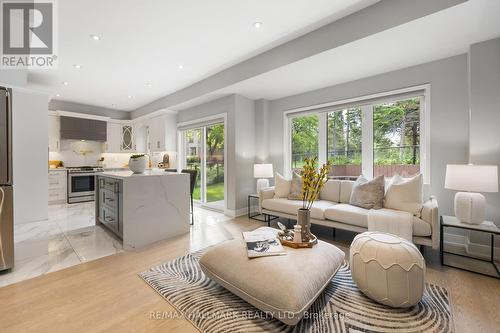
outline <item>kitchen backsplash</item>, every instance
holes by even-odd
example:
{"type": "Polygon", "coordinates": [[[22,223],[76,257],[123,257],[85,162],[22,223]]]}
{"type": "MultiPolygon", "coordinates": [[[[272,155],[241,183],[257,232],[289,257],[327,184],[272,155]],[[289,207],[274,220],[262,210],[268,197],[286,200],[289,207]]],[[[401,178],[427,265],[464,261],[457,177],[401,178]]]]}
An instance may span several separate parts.
{"type": "Polygon", "coordinates": [[[61,140],[61,148],[59,152],[49,152],[49,160],[59,160],[63,161],[65,167],[84,166],[92,166],[96,165],[102,154],[103,150],[103,144],[99,142],[91,141],[67,140],[61,140]]]}
{"type": "MultiPolygon", "coordinates": [[[[79,166],[90,166],[101,165],[106,168],[121,168],[128,164],[129,157],[133,154],[127,153],[104,153],[103,144],[99,142],[91,141],[67,140],[61,140],[61,148],[60,152],[49,152],[49,160],[61,160],[66,167],[79,166]],[[97,161],[103,156],[105,161],[101,162],[97,161]]],[[[170,164],[172,168],[176,168],[177,152],[154,152],[151,157],[153,166],[156,167],[160,161],[162,162],[164,154],[168,154],[170,158],[170,164]]]]}

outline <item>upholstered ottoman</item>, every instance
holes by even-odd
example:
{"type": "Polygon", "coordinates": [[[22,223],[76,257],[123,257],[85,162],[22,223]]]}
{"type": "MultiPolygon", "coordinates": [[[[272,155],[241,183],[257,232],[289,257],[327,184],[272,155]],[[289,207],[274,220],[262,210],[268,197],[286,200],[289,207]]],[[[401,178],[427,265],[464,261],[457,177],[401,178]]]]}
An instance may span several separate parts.
{"type": "MultiPolygon", "coordinates": [[[[294,249],[285,247],[286,255],[263,257],[251,259],[247,257],[246,245],[243,240],[231,240],[209,249],[200,260],[200,264],[203,271],[207,276],[249,303],[286,324],[293,325],[297,323],[330,281],[344,262],[344,252],[332,245],[321,241],[311,249],[294,249]]],[[[267,229],[277,230],[265,227],[267,229]]]]}
{"type": "Polygon", "coordinates": [[[419,302],[424,292],[425,276],[425,260],[414,244],[400,237],[391,234],[378,232],[365,232],[355,237],[350,248],[350,265],[352,277],[360,290],[366,295],[377,302],[393,307],[409,307],[419,302]]]}

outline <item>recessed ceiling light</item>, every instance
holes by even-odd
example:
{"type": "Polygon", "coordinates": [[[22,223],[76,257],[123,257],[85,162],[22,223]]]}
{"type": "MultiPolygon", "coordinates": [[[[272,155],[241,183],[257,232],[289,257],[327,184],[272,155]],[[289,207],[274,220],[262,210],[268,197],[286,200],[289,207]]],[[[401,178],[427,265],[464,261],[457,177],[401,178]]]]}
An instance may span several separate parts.
{"type": "Polygon", "coordinates": [[[253,23],[254,28],[259,29],[261,28],[263,24],[262,22],[257,21],[253,23]]]}
{"type": "Polygon", "coordinates": [[[131,95],[126,96],[130,99],[132,99],[134,97],[131,95]]]}
{"type": "Polygon", "coordinates": [[[58,97],[62,96],[58,93],[54,96],[58,97]]]}
{"type": "Polygon", "coordinates": [[[65,81],[62,83],[64,86],[68,86],[69,84],[69,82],[65,81]]]}
{"type": "Polygon", "coordinates": [[[184,68],[184,67],[181,63],[178,67],[178,69],[183,70],[184,68]]]}
{"type": "Polygon", "coordinates": [[[99,35],[95,34],[90,34],[89,37],[95,41],[99,41],[101,38],[99,35]]]}
{"type": "Polygon", "coordinates": [[[80,69],[81,67],[82,66],[78,64],[74,64],[73,67],[76,69],[80,69]]]}

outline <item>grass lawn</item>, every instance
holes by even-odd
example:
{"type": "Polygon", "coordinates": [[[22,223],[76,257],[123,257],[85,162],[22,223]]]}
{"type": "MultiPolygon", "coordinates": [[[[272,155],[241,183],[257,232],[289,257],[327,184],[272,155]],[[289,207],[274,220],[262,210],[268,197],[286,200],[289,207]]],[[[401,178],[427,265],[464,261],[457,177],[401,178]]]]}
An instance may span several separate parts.
{"type": "MultiPolygon", "coordinates": [[[[220,183],[213,184],[207,186],[207,201],[210,202],[216,201],[225,199],[224,198],[224,183],[222,182],[220,183]]],[[[196,187],[194,190],[193,194],[193,198],[196,200],[200,200],[200,187],[196,187]]]]}

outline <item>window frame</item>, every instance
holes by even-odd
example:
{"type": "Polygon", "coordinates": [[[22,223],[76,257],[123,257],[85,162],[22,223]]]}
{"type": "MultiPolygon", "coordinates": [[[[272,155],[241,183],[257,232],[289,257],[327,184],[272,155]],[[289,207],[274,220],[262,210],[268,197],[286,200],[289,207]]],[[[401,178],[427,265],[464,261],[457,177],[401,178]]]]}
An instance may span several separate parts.
{"type": "Polygon", "coordinates": [[[431,84],[425,84],[354,98],[296,109],[288,110],[283,113],[284,132],[283,134],[284,150],[283,159],[285,176],[290,177],[292,173],[291,162],[292,119],[299,117],[313,114],[317,114],[319,119],[318,132],[318,160],[320,164],[326,163],[327,157],[327,113],[345,109],[351,107],[359,107],[362,112],[362,173],[367,177],[372,178],[374,169],[373,116],[374,106],[378,104],[398,101],[410,98],[420,97],[420,172],[423,176],[425,185],[431,184],[431,173],[430,162],[431,158],[430,139],[431,124],[430,122],[431,108],[430,104],[431,94],[431,84]]]}

